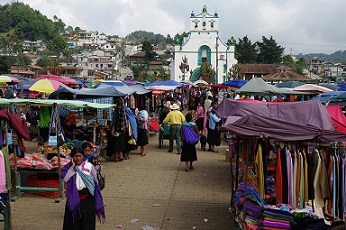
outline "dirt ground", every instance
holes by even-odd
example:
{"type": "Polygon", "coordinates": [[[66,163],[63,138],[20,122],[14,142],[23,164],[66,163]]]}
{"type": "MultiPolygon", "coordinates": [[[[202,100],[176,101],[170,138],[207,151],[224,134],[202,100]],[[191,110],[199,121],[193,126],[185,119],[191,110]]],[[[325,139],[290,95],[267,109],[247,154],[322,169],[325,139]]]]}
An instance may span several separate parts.
{"type": "MultiPolygon", "coordinates": [[[[106,224],[97,224],[96,229],[131,229],[154,230],[208,229],[213,230],[234,229],[233,214],[229,212],[231,193],[231,172],[229,163],[225,161],[225,151],[227,147],[225,142],[218,148],[220,153],[215,153],[201,150],[198,143],[198,161],[194,163],[194,170],[185,173],[185,164],[180,162],[180,156],[176,152],[168,153],[168,140],[164,140],[164,146],[159,150],[158,145],[158,134],[151,136],[146,150],[147,155],[143,157],[137,154],[139,150],[131,152],[130,159],[119,162],[107,161],[101,162],[106,179],[106,186],[102,193],[105,205],[106,215],[106,224]]],[[[11,204],[12,224],[14,230],[34,229],[32,230],[62,229],[63,218],[66,199],[58,203],[52,198],[25,193],[11,204]]],[[[28,154],[37,151],[37,142],[25,143],[28,154]]],[[[1,230],[4,223],[0,223],[1,230]]]]}

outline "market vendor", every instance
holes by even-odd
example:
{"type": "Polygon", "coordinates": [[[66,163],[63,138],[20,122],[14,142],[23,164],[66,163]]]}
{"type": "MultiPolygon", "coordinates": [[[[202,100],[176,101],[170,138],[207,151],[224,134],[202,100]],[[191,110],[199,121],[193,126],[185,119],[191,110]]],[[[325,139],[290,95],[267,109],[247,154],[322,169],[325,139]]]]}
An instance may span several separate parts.
{"type": "Polygon", "coordinates": [[[96,229],[96,220],[95,213],[97,216],[99,221],[104,223],[105,217],[105,213],[103,200],[99,186],[97,181],[96,170],[90,162],[83,160],[84,156],[84,150],[78,146],[72,149],[71,154],[72,160],[64,166],[61,172],[61,178],[67,183],[66,192],[66,202],[63,229],[66,230],[70,229],[72,230],[79,229],[77,230],[96,229]]]}

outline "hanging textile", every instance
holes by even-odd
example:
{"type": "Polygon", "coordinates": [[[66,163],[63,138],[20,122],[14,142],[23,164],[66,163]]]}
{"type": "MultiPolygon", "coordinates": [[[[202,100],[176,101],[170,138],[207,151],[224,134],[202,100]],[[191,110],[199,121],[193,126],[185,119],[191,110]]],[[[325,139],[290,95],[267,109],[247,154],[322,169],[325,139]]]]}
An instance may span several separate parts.
{"type": "Polygon", "coordinates": [[[280,146],[277,150],[277,158],[275,168],[275,181],[276,193],[276,197],[277,203],[282,203],[282,176],[281,159],[281,150],[280,146]]]}
{"type": "Polygon", "coordinates": [[[6,184],[6,178],[5,165],[4,156],[2,152],[0,150],[0,193],[3,193],[7,191],[6,184]]]}
{"type": "Polygon", "coordinates": [[[255,169],[257,180],[257,184],[258,192],[262,199],[263,197],[264,199],[265,193],[264,175],[263,168],[262,151],[262,145],[260,144],[258,144],[257,149],[255,160],[255,169]]]}
{"type": "Polygon", "coordinates": [[[11,171],[9,157],[8,151],[8,147],[6,146],[2,148],[0,152],[2,152],[4,156],[4,163],[6,179],[6,187],[8,190],[12,188],[11,177],[11,171]]]}

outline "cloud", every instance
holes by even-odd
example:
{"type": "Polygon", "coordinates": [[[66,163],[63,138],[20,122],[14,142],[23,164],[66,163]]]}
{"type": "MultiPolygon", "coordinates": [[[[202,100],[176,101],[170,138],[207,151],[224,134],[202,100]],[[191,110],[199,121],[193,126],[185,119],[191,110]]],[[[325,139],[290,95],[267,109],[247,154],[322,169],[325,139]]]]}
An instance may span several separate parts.
{"type": "MultiPolygon", "coordinates": [[[[208,8],[209,13],[219,12],[220,21],[220,36],[224,41],[233,36],[237,39],[246,36],[253,42],[261,41],[262,36],[273,37],[281,46],[286,47],[285,52],[299,53],[322,52],[331,53],[337,50],[346,50],[346,32],[343,25],[346,20],[346,15],[343,11],[345,5],[344,0],[317,1],[313,0],[292,0],[288,1],[282,0],[264,0],[260,1],[246,0],[193,0],[189,1],[183,0],[114,0],[110,1],[106,0],[93,1],[89,0],[27,0],[23,2],[52,19],[55,14],[60,19],[67,25],[93,31],[103,32],[110,35],[118,35],[123,37],[137,30],[143,30],[156,33],[160,33],[165,36],[169,33],[171,36],[189,30],[189,19],[191,11],[200,12],[205,4],[208,8]]],[[[1,5],[12,2],[12,0],[0,0],[1,5]]]]}

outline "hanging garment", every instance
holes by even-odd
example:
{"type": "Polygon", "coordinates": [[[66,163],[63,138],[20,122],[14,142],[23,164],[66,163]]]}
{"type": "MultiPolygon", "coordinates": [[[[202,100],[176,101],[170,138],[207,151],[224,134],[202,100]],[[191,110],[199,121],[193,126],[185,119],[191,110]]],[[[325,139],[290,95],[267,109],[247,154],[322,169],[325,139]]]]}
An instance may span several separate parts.
{"type": "Polygon", "coordinates": [[[11,178],[11,171],[9,157],[8,151],[8,147],[6,146],[2,148],[1,151],[3,153],[4,157],[5,172],[6,178],[6,187],[9,191],[12,187],[11,178]]]}
{"type": "Polygon", "coordinates": [[[275,169],[275,181],[276,193],[276,197],[277,203],[282,203],[282,176],[281,159],[281,148],[278,148],[277,153],[277,157],[275,169]]]}
{"type": "Polygon", "coordinates": [[[292,200],[292,205],[293,207],[297,207],[297,198],[298,200],[297,191],[297,183],[298,171],[297,165],[298,167],[297,151],[293,150],[293,157],[292,155],[293,161],[293,170],[292,185],[293,189],[292,200]]]}
{"type": "Polygon", "coordinates": [[[4,156],[2,152],[0,150],[0,193],[3,193],[7,191],[6,184],[6,178],[5,165],[4,156]]]}
{"type": "Polygon", "coordinates": [[[287,166],[288,187],[288,200],[287,204],[293,205],[293,196],[294,192],[293,187],[293,168],[292,157],[290,152],[287,148],[286,152],[287,166]]]}
{"type": "Polygon", "coordinates": [[[302,154],[303,154],[304,166],[304,202],[308,202],[309,201],[308,194],[308,183],[309,185],[308,178],[308,165],[307,156],[305,150],[306,149],[303,149],[302,154]]]}
{"type": "Polygon", "coordinates": [[[257,150],[255,162],[255,167],[256,175],[258,183],[257,186],[259,195],[264,199],[265,193],[264,176],[263,171],[262,151],[262,147],[260,143],[257,147],[257,150]]]}
{"type": "Polygon", "coordinates": [[[287,166],[287,162],[286,151],[287,147],[286,147],[281,150],[281,152],[282,174],[282,203],[288,204],[288,179],[287,166]]]}
{"type": "Polygon", "coordinates": [[[300,159],[300,174],[297,175],[300,176],[299,191],[300,196],[299,199],[299,209],[303,209],[305,206],[304,207],[305,199],[304,201],[305,189],[307,188],[304,188],[305,184],[304,167],[304,157],[302,153],[300,152],[299,151],[300,159]]]}

